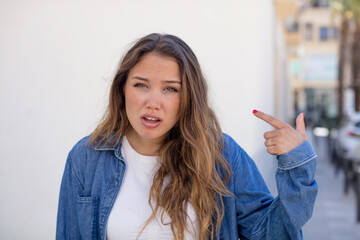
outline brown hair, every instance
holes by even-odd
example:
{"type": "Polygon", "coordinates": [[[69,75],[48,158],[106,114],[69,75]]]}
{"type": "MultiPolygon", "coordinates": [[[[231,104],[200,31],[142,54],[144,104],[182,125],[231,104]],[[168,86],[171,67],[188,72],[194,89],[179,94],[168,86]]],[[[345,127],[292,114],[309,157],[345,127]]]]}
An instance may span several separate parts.
{"type": "Polygon", "coordinates": [[[190,227],[186,225],[188,203],[192,205],[196,213],[199,232],[199,239],[213,239],[215,234],[218,233],[224,213],[224,206],[222,197],[232,195],[225,186],[230,177],[230,168],[226,160],[222,157],[221,153],[223,146],[223,136],[217,118],[208,103],[207,84],[195,55],[188,45],[177,36],[152,33],[138,40],[124,56],[121,62],[113,81],[110,92],[109,106],[102,121],[92,134],[89,141],[95,146],[102,145],[116,145],[131,127],[125,111],[125,99],[123,89],[130,69],[136,65],[144,54],[152,52],[175,58],[179,66],[182,82],[181,101],[179,113],[179,119],[176,125],[170,130],[159,151],[160,167],[153,179],[153,184],[150,190],[149,203],[154,201],[153,213],[144,225],[143,230],[155,217],[160,211],[162,223],[166,214],[171,218],[170,224],[175,240],[184,240],[184,231],[190,227]]]}

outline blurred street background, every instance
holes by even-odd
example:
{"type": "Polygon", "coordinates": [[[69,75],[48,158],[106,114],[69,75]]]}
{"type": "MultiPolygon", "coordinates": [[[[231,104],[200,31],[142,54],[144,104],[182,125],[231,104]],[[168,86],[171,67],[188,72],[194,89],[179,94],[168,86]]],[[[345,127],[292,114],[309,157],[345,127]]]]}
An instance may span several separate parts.
{"type": "Polygon", "coordinates": [[[360,0],[321,0],[307,1],[277,0],[277,17],[282,24],[286,45],[286,64],[289,71],[290,86],[294,113],[294,117],[301,112],[306,112],[306,122],[310,139],[318,155],[318,165],[316,177],[319,185],[319,193],[315,207],[314,215],[304,228],[304,238],[312,240],[320,239],[343,240],[351,240],[360,239],[360,104],[360,0]]]}
{"type": "Polygon", "coordinates": [[[325,137],[317,137],[313,135],[310,129],[308,129],[309,140],[312,144],[318,156],[318,161],[316,177],[319,187],[319,191],[314,211],[313,216],[303,229],[304,239],[313,240],[320,240],[324,239],[329,240],[356,240],[360,239],[360,224],[358,223],[356,214],[357,210],[356,195],[354,191],[349,191],[349,194],[344,194],[344,173],[341,171],[336,172],[336,170],[331,162],[331,157],[329,154],[329,140],[325,137]]]}

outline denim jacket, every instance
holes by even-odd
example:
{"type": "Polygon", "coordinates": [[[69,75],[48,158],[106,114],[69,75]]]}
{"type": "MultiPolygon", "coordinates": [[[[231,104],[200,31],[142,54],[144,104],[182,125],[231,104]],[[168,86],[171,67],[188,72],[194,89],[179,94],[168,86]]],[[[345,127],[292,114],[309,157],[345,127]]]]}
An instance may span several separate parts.
{"type": "MultiPolygon", "coordinates": [[[[312,215],[315,200],[317,193],[317,185],[314,179],[316,164],[316,155],[308,141],[289,152],[278,156],[278,169],[276,173],[276,179],[278,190],[278,197],[274,198],[270,193],[254,162],[238,144],[228,135],[224,134],[224,145],[223,155],[231,167],[231,176],[227,186],[235,197],[224,197],[225,212],[217,239],[231,240],[242,239],[266,239],[271,240],[302,239],[301,228],[312,215]]],[[[83,239],[87,240],[96,239],[105,240],[107,220],[121,186],[126,166],[121,153],[121,142],[115,147],[90,148],[86,146],[89,136],[78,142],[70,152],[66,164],[60,191],[58,211],[56,239],[83,239]]]]}

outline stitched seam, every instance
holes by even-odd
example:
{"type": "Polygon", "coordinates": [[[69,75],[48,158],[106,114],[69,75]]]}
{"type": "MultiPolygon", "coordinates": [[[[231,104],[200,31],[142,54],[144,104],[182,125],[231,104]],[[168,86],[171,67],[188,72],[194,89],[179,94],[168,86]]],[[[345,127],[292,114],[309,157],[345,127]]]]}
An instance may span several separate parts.
{"type": "Polygon", "coordinates": [[[92,203],[93,209],[93,219],[92,230],[91,235],[93,240],[96,240],[97,239],[96,232],[98,217],[98,197],[92,197],[93,201],[93,205],[92,203]]]}
{"type": "Polygon", "coordinates": [[[280,201],[279,197],[276,197],[273,202],[273,204],[271,204],[269,211],[269,213],[279,205],[280,201]]]}
{"type": "Polygon", "coordinates": [[[80,178],[75,170],[74,165],[72,161],[72,159],[70,155],[69,156],[69,163],[71,166],[71,170],[75,177],[75,178],[82,189],[83,191],[84,189],[84,187],[80,180],[80,178]]]}
{"type": "MultiPolygon", "coordinates": [[[[236,170],[239,168],[240,164],[239,165],[240,160],[236,160],[238,161],[233,161],[232,163],[232,167],[230,164],[231,174],[231,178],[232,176],[235,180],[236,179],[238,171],[236,170]]],[[[242,151],[240,154],[239,153],[238,151],[237,154],[235,158],[233,159],[238,159],[239,155],[240,155],[242,155],[242,151]]],[[[240,156],[241,159],[242,156],[240,156]]],[[[236,200],[236,197],[235,198],[236,200]]]]}
{"type": "Polygon", "coordinates": [[[91,196],[87,197],[77,196],[77,201],[80,202],[92,202],[98,200],[99,197],[97,196],[91,196]]]}
{"type": "Polygon", "coordinates": [[[115,150],[117,149],[113,148],[105,148],[98,147],[94,148],[94,150],[101,151],[115,150]]]}
{"type": "Polygon", "coordinates": [[[313,159],[314,159],[318,156],[315,154],[313,154],[308,157],[302,160],[296,162],[287,166],[282,166],[280,163],[278,167],[280,170],[289,170],[300,166],[305,164],[313,159]]]}

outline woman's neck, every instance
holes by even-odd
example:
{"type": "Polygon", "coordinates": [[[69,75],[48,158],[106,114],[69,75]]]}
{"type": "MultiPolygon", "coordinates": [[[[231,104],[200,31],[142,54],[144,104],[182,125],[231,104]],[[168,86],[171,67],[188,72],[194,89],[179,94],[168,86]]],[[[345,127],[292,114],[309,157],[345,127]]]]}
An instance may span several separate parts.
{"type": "Polygon", "coordinates": [[[142,155],[149,156],[158,156],[159,154],[158,152],[162,142],[151,139],[146,139],[139,137],[139,136],[134,130],[130,130],[126,135],[127,138],[132,148],[137,152],[142,155]]]}

